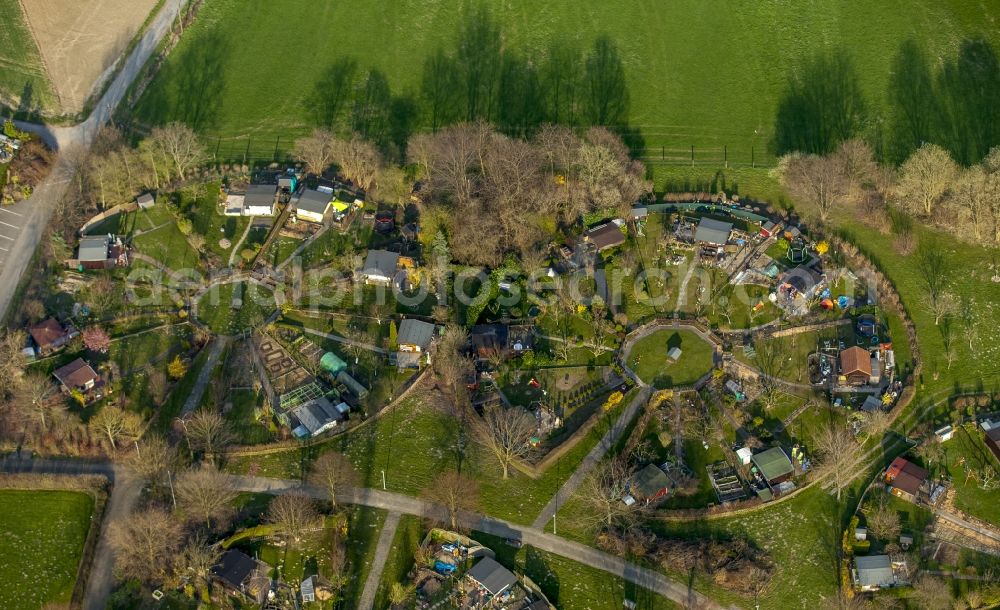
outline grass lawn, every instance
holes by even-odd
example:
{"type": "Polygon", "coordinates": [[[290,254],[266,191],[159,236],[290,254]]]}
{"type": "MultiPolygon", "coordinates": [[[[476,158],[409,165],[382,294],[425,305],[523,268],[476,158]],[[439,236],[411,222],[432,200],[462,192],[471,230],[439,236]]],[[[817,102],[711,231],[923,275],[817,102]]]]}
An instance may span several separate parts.
{"type": "Polygon", "coordinates": [[[68,605],[76,581],[78,566],[91,522],[93,499],[88,494],[75,492],[3,490],[0,494],[0,583],[0,607],[14,609],[40,608],[48,604],[68,605]]]}
{"type": "Polygon", "coordinates": [[[263,396],[251,390],[238,389],[229,391],[228,398],[232,403],[232,409],[225,413],[225,417],[237,439],[237,443],[243,445],[261,444],[274,440],[276,435],[271,422],[261,423],[256,417],[255,411],[262,406],[264,401],[263,396]]]}
{"type": "Polygon", "coordinates": [[[238,282],[217,285],[203,295],[198,303],[197,314],[199,319],[214,332],[221,334],[234,334],[251,327],[257,327],[273,313],[276,308],[272,292],[267,288],[250,282],[238,282]],[[238,286],[243,304],[237,310],[232,307],[236,293],[238,286]]]}
{"type": "Polygon", "coordinates": [[[690,385],[711,370],[713,363],[713,346],[703,340],[697,335],[688,330],[660,329],[653,332],[634,343],[627,357],[628,366],[644,381],[660,389],[673,387],[690,385]],[[673,347],[679,347],[682,353],[678,362],[671,362],[667,357],[667,351],[673,347]]]}
{"type": "Polygon", "coordinates": [[[185,237],[178,228],[175,222],[169,222],[157,228],[134,238],[133,245],[138,251],[157,260],[170,269],[176,271],[187,269],[198,269],[201,263],[199,255],[190,245],[185,237]]]}
{"type": "Polygon", "coordinates": [[[986,465],[992,465],[996,470],[997,466],[996,458],[988,450],[982,438],[981,429],[971,431],[959,426],[953,439],[944,443],[946,467],[950,476],[955,490],[955,503],[957,507],[975,517],[1000,526],[1000,506],[997,490],[984,490],[978,486],[975,480],[966,480],[966,468],[962,464],[962,459],[968,467],[977,470],[986,465]]]}
{"type": "Polygon", "coordinates": [[[636,603],[636,608],[644,610],[668,610],[679,607],[668,600],[648,590],[627,582],[620,577],[590,567],[560,556],[554,555],[530,546],[515,549],[505,544],[501,539],[482,532],[472,532],[471,537],[495,551],[497,561],[506,567],[526,575],[539,586],[550,602],[560,609],[573,610],[603,610],[623,607],[625,600],[631,600],[636,603]]]}
{"type": "MultiPolygon", "coordinates": [[[[557,0],[544,5],[520,0],[494,11],[503,26],[504,48],[529,57],[541,57],[554,40],[585,53],[597,37],[605,34],[617,43],[631,95],[628,123],[642,131],[650,158],[689,159],[692,144],[699,160],[722,160],[722,146],[728,145],[728,162],[750,164],[753,146],[756,163],[771,161],[766,152],[779,99],[790,75],[818,52],[845,53],[853,60],[861,87],[876,116],[885,114],[890,65],[904,40],[915,37],[927,46],[928,57],[953,56],[962,37],[985,36],[997,42],[999,30],[987,26],[996,15],[982,0],[959,0],[844,4],[833,0],[821,0],[792,11],[782,2],[747,3],[736,10],[725,4],[709,4],[695,0],[637,6],[630,11],[608,2],[557,0]],[[722,31],[740,33],[739,44],[704,44],[722,31]],[[724,82],[725,95],[715,95],[724,82]]],[[[216,142],[220,157],[240,159],[249,146],[254,157],[271,160],[276,150],[284,151],[315,123],[309,99],[318,87],[323,92],[324,70],[336,60],[356,60],[359,81],[370,68],[383,72],[394,92],[419,92],[424,59],[441,47],[451,54],[466,12],[442,0],[395,5],[388,17],[373,1],[316,4],[307,0],[283,0],[269,7],[267,19],[238,0],[219,0],[205,5],[135,109],[138,120],[146,125],[185,120],[204,133],[224,137],[216,142]],[[344,24],[367,35],[354,37],[349,45],[329,33],[344,24]],[[310,67],[287,75],[287,66],[304,59],[310,67]],[[259,78],[260,74],[284,74],[280,82],[259,78]]],[[[327,84],[326,96],[343,95],[327,84]]]]}
{"type": "Polygon", "coordinates": [[[453,418],[416,399],[407,400],[374,422],[310,450],[296,450],[259,456],[234,458],[225,467],[232,472],[246,473],[252,469],[260,476],[298,479],[308,465],[320,452],[332,449],[345,452],[361,475],[361,486],[381,487],[381,472],[385,471],[387,490],[416,495],[428,487],[439,472],[456,467],[461,459],[463,472],[477,479],[480,484],[480,503],[482,512],[521,523],[530,523],[606,431],[631,398],[631,393],[611,412],[604,414],[591,431],[536,480],[514,471],[507,481],[501,478],[498,464],[473,439],[467,438],[453,418]]]}
{"type": "Polygon", "coordinates": [[[30,109],[45,108],[56,101],[51,88],[41,56],[27,23],[18,0],[0,0],[0,97],[5,103],[16,96],[21,98],[28,97],[30,109]]]}
{"type": "Polygon", "coordinates": [[[727,283],[721,290],[715,293],[713,297],[716,301],[723,300],[727,305],[707,309],[709,322],[713,327],[717,326],[724,329],[741,329],[755,327],[772,321],[781,316],[781,309],[767,300],[770,289],[764,286],[744,284],[735,286],[727,283]]]}

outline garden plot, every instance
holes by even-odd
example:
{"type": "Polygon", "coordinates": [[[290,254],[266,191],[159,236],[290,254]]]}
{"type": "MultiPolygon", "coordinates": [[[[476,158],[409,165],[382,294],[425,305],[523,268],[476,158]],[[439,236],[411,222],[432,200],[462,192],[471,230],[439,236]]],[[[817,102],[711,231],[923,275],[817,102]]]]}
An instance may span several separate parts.
{"type": "Polygon", "coordinates": [[[311,378],[310,374],[295,361],[275,339],[262,335],[255,341],[259,356],[275,393],[280,395],[301,386],[311,378]]]}

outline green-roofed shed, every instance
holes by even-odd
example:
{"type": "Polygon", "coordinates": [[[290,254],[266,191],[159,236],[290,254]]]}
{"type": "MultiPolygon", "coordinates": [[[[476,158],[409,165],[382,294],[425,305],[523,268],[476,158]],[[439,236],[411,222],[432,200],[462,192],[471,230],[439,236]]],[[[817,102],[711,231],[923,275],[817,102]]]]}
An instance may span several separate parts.
{"type": "Polygon", "coordinates": [[[670,485],[670,481],[666,474],[659,468],[655,465],[649,464],[635,474],[631,482],[631,493],[634,497],[648,501],[651,501],[665,496],[668,492],[670,485]]]}
{"type": "Polygon", "coordinates": [[[781,447],[774,447],[765,451],[753,455],[751,459],[753,463],[770,486],[776,485],[790,479],[793,473],[793,467],[791,461],[781,447]]]}
{"type": "Polygon", "coordinates": [[[335,376],[340,372],[347,368],[347,363],[332,352],[326,352],[321,358],[320,365],[324,370],[335,376]]]}

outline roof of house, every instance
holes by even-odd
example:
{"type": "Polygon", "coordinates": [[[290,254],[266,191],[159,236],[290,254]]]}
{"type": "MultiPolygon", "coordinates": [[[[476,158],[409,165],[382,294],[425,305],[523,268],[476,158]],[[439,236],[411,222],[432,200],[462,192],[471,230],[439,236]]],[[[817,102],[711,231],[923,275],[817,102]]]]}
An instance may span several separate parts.
{"type": "Polygon", "coordinates": [[[370,276],[376,276],[392,278],[396,272],[400,255],[396,253],[384,250],[369,250],[366,257],[362,271],[363,275],[370,276]]]}
{"type": "Polygon", "coordinates": [[[293,413],[302,425],[309,431],[310,435],[315,434],[331,423],[340,420],[342,417],[340,412],[326,397],[319,397],[294,409],[293,413]]]}
{"type": "Polygon", "coordinates": [[[857,556],[855,560],[855,565],[857,576],[857,584],[861,586],[874,587],[888,586],[894,583],[895,579],[890,558],[886,555],[874,555],[872,556],[857,556]]]}
{"type": "Polygon", "coordinates": [[[996,443],[1000,444],[1000,426],[997,426],[985,431],[986,438],[996,443]]]}
{"type": "Polygon", "coordinates": [[[104,235],[98,235],[94,236],[85,236],[81,238],[79,246],[78,259],[81,261],[105,261],[108,257],[109,238],[104,235]]]}
{"type": "Polygon", "coordinates": [[[53,374],[60,382],[70,388],[81,387],[85,385],[88,381],[98,381],[100,378],[91,366],[81,358],[78,358],[68,364],[55,370],[53,374]]]}
{"type": "Polygon", "coordinates": [[[474,566],[468,571],[467,575],[478,583],[491,594],[495,596],[517,583],[516,576],[493,559],[488,557],[484,557],[474,566]]]}
{"type": "Polygon", "coordinates": [[[44,348],[53,344],[64,337],[68,334],[67,330],[58,321],[53,318],[49,318],[29,328],[29,334],[38,346],[44,348]]]}
{"type": "Polygon", "coordinates": [[[273,205],[277,189],[276,185],[249,185],[246,190],[244,197],[245,206],[250,207],[269,207],[273,205]]]}
{"type": "Polygon", "coordinates": [[[860,407],[860,411],[872,412],[880,409],[882,405],[882,401],[878,397],[874,395],[869,395],[864,402],[860,407]]]}
{"type": "Polygon", "coordinates": [[[586,239],[591,243],[599,250],[601,250],[622,244],[625,240],[625,236],[621,230],[616,224],[611,222],[602,224],[588,230],[585,234],[586,239]]]}
{"type": "Polygon", "coordinates": [[[773,447],[765,451],[753,455],[751,459],[758,468],[766,480],[770,481],[792,473],[793,467],[790,460],[781,447],[773,447]]]}
{"type": "Polygon", "coordinates": [[[916,495],[923,483],[930,476],[928,471],[909,461],[902,457],[897,457],[890,465],[886,472],[886,480],[895,488],[905,492],[911,495],[916,495]]]}
{"type": "Polygon", "coordinates": [[[695,241],[717,245],[723,245],[728,241],[733,225],[729,223],[714,219],[708,218],[702,218],[699,223],[695,235],[695,241]]]}
{"type": "Polygon", "coordinates": [[[484,324],[473,326],[470,330],[470,339],[477,352],[481,354],[493,351],[502,351],[506,349],[508,342],[508,326],[501,324],[484,324]]]}
{"type": "Polygon", "coordinates": [[[840,353],[841,369],[843,375],[849,375],[855,373],[862,373],[868,376],[872,374],[871,360],[869,351],[859,346],[853,346],[844,350],[840,353]]]}
{"type": "Polygon", "coordinates": [[[670,485],[670,481],[666,474],[660,468],[653,464],[649,464],[634,474],[632,480],[632,489],[635,494],[644,497],[650,497],[655,496],[663,490],[668,489],[670,485]]]}
{"type": "Polygon", "coordinates": [[[136,198],[136,202],[140,205],[147,204],[152,204],[156,201],[151,193],[147,192],[140,195],[136,198]]]}
{"type": "Polygon", "coordinates": [[[213,567],[212,572],[221,580],[233,588],[237,589],[241,588],[248,578],[254,572],[258,565],[258,561],[242,552],[235,549],[229,549],[221,558],[219,563],[213,567]]]}
{"type": "Polygon", "coordinates": [[[305,189],[300,196],[296,205],[297,210],[302,210],[319,215],[325,214],[333,198],[332,194],[312,189],[305,189]]]}
{"type": "Polygon", "coordinates": [[[418,320],[408,318],[401,321],[397,335],[397,343],[401,345],[415,345],[423,349],[429,345],[433,337],[435,326],[430,323],[418,320]]]}

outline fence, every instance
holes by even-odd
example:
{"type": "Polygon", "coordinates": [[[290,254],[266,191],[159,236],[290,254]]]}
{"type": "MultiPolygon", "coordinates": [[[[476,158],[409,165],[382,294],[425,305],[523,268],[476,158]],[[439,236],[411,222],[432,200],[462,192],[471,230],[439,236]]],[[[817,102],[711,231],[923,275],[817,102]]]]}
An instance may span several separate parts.
{"type": "Polygon", "coordinates": [[[736,168],[766,168],[775,166],[778,158],[764,146],[731,146],[724,144],[720,146],[703,146],[691,145],[679,147],[674,143],[657,146],[648,145],[641,149],[640,159],[649,164],[656,164],[682,166],[694,166],[736,168]]]}

